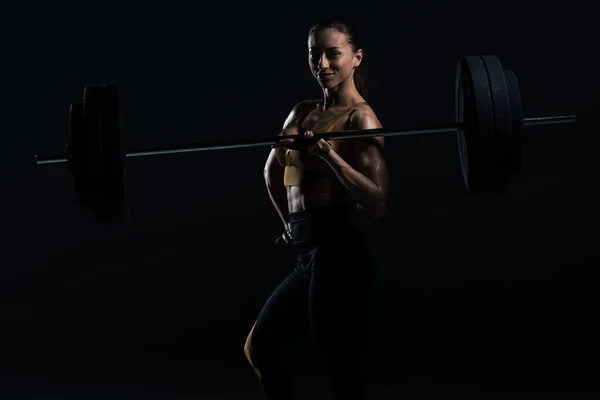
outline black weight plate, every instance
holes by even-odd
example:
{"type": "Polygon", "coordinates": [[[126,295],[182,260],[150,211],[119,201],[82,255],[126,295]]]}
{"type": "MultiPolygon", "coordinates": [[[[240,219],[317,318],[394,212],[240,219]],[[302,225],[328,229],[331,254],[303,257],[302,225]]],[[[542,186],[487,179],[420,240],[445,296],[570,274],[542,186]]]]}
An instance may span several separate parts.
{"type": "Polygon", "coordinates": [[[509,70],[505,70],[505,77],[510,108],[511,120],[511,136],[509,142],[508,167],[508,172],[511,177],[517,174],[521,171],[523,164],[523,134],[524,128],[522,107],[520,91],[518,81],[513,71],[509,70]]]}
{"type": "Polygon", "coordinates": [[[90,163],[88,140],[86,133],[83,112],[83,103],[75,103],[70,105],[70,140],[67,147],[67,158],[68,166],[72,173],[75,195],[80,206],[88,208],[92,208],[94,204],[96,179],[93,173],[93,167],[90,163]]]}
{"type": "Polygon", "coordinates": [[[457,135],[460,163],[464,182],[469,192],[476,192],[488,190],[490,183],[490,161],[494,156],[493,152],[495,140],[494,113],[489,82],[484,64],[481,58],[477,56],[465,56],[458,62],[456,74],[455,101],[456,122],[460,124],[457,135]]]}
{"type": "Polygon", "coordinates": [[[493,148],[493,154],[489,154],[496,159],[491,161],[489,175],[496,189],[505,189],[508,184],[510,175],[508,171],[509,159],[509,143],[511,135],[511,118],[509,97],[505,77],[505,73],[501,63],[497,57],[493,55],[480,56],[484,64],[488,78],[492,103],[494,111],[494,130],[495,144],[493,148]]]}
{"type": "Polygon", "coordinates": [[[102,106],[102,90],[101,86],[95,86],[89,85],[84,88],[83,114],[85,129],[86,149],[85,156],[89,163],[90,168],[94,168],[94,173],[101,174],[103,167],[102,168],[103,151],[100,127],[100,118],[102,106]]]}
{"type": "Polygon", "coordinates": [[[102,93],[101,86],[89,85],[84,88],[83,103],[83,125],[84,129],[80,148],[74,147],[73,152],[73,158],[81,168],[80,183],[77,189],[77,194],[81,205],[89,209],[94,212],[98,209],[103,207],[104,177],[103,155],[102,142],[100,128],[100,118],[102,103],[102,93]]]}
{"type": "Polygon", "coordinates": [[[469,171],[468,154],[468,150],[466,143],[465,133],[468,129],[465,122],[465,107],[471,104],[470,98],[472,95],[467,83],[469,78],[462,66],[462,59],[458,64],[456,72],[455,95],[455,115],[456,121],[459,125],[457,132],[457,138],[459,158],[463,180],[467,188],[469,187],[469,182],[468,175],[469,171]]]}
{"type": "Polygon", "coordinates": [[[102,150],[103,172],[103,184],[102,201],[96,210],[96,218],[103,220],[118,221],[124,221],[127,217],[127,209],[125,178],[126,170],[126,166],[125,157],[123,153],[119,124],[118,101],[118,89],[116,85],[102,85],[102,104],[100,118],[100,127],[102,150]]]}

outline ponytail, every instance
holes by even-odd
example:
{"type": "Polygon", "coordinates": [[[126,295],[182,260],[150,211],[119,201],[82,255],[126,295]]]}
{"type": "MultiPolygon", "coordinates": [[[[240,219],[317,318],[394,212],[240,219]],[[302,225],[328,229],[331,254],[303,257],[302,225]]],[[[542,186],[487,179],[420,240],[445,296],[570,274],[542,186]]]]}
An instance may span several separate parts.
{"type": "Polygon", "coordinates": [[[366,90],[365,79],[363,69],[359,66],[355,68],[353,77],[354,83],[360,95],[366,98],[366,90]]]}

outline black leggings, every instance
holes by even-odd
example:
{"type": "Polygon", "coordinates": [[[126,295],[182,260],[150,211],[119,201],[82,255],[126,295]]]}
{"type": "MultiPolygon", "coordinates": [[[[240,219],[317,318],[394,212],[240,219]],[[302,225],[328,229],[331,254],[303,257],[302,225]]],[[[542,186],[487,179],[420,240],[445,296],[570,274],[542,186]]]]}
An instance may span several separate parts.
{"type": "Polygon", "coordinates": [[[283,355],[285,346],[309,333],[317,346],[321,364],[328,376],[336,399],[367,400],[367,298],[374,271],[369,252],[365,244],[351,224],[349,217],[349,208],[345,206],[328,206],[320,209],[289,214],[294,247],[297,251],[297,265],[270,296],[258,317],[250,341],[252,365],[258,370],[264,397],[269,400],[284,400],[293,399],[293,388],[283,355]]]}

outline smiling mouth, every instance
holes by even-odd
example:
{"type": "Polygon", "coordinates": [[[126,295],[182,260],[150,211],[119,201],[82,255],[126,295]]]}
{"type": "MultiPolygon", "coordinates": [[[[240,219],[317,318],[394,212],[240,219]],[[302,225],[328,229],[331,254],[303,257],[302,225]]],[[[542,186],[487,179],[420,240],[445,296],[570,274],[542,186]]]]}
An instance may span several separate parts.
{"type": "Polygon", "coordinates": [[[321,79],[327,78],[333,76],[333,74],[331,73],[329,74],[322,74],[318,75],[318,78],[321,79]]]}

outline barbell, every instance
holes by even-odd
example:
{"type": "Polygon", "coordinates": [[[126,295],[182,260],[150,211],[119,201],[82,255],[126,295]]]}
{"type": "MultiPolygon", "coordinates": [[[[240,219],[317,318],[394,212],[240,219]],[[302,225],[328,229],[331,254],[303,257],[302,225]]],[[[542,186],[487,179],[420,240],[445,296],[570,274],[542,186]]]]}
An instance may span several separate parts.
{"type": "MultiPolygon", "coordinates": [[[[315,139],[341,139],[361,137],[376,137],[399,136],[441,133],[453,133],[457,135],[458,151],[463,180],[467,190],[471,193],[505,190],[510,181],[522,168],[523,156],[522,147],[524,126],[575,122],[576,115],[563,115],[529,118],[523,117],[519,85],[515,74],[510,70],[505,69],[495,55],[473,56],[460,57],[456,70],[455,93],[455,122],[397,129],[377,129],[322,133],[316,135],[315,139]]],[[[80,206],[89,209],[99,221],[126,221],[128,217],[126,185],[126,158],[273,145],[280,137],[273,135],[266,137],[198,143],[177,147],[123,151],[121,131],[119,127],[118,85],[89,85],[84,88],[83,102],[70,104],[70,138],[64,153],[59,155],[35,154],[36,164],[66,163],[72,173],[75,194],[80,206]]]]}

